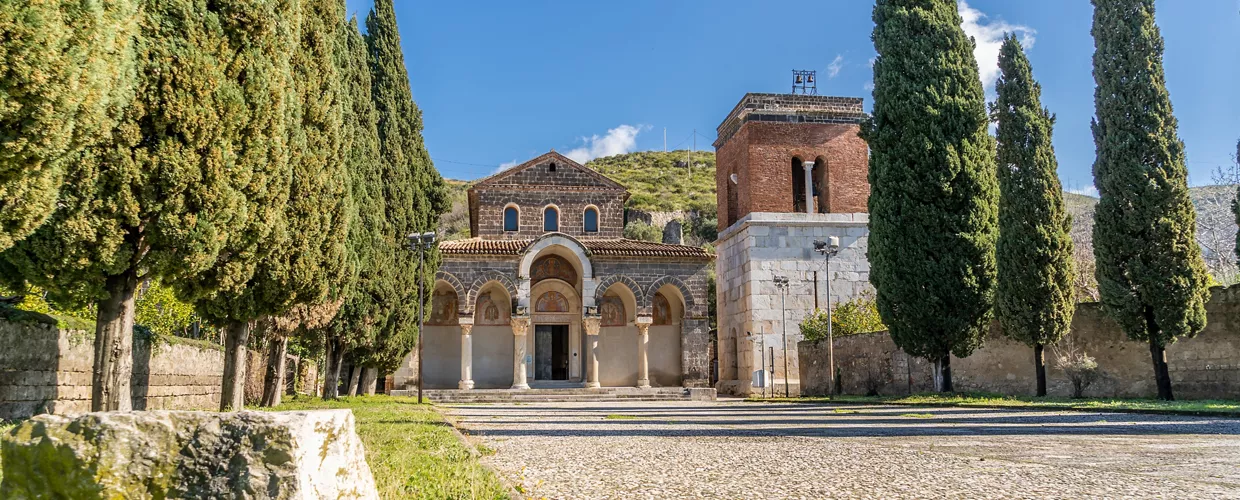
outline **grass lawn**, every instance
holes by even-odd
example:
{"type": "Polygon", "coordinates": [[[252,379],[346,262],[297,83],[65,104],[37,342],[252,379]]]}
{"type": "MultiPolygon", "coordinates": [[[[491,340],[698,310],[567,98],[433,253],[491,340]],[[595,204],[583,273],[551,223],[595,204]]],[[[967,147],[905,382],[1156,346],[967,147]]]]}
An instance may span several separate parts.
{"type": "MultiPolygon", "coordinates": [[[[17,425],[17,421],[8,421],[0,420],[0,436],[5,436],[10,431],[17,425]]],[[[0,481],[4,480],[3,479],[3,464],[4,463],[0,462],[0,481]]],[[[2,456],[0,456],[0,460],[2,460],[2,456]]]]}
{"type": "Polygon", "coordinates": [[[1005,396],[1000,395],[968,393],[943,395],[930,393],[907,396],[874,397],[851,396],[788,398],[751,398],[750,401],[783,402],[879,403],[886,404],[941,406],[966,406],[1071,410],[1118,411],[1200,415],[1215,415],[1240,417],[1240,401],[1204,400],[1164,401],[1149,399],[1113,399],[1097,398],[1075,399],[1049,397],[1045,398],[1005,396]]]}
{"type": "Polygon", "coordinates": [[[370,396],[345,398],[329,402],[316,398],[298,397],[289,399],[273,410],[294,410],[346,408],[352,410],[357,423],[357,431],[366,448],[366,457],[375,479],[380,497],[386,499],[422,498],[427,499],[443,499],[508,498],[508,491],[495,474],[480,464],[478,460],[460,440],[443,417],[428,405],[418,405],[415,398],[370,396]]]}

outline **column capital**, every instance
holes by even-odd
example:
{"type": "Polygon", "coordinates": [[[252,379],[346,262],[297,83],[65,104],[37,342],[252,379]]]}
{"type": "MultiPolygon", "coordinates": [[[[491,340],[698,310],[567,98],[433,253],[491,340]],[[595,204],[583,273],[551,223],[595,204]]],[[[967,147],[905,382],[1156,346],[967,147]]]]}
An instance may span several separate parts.
{"type": "Polygon", "coordinates": [[[595,316],[585,316],[582,321],[584,329],[587,335],[592,336],[596,336],[599,334],[601,325],[601,317],[595,316]]]}
{"type": "Polygon", "coordinates": [[[527,334],[531,321],[531,320],[528,316],[512,317],[510,321],[514,336],[523,336],[527,334]]]}
{"type": "Polygon", "coordinates": [[[461,334],[464,336],[470,336],[472,333],[472,329],[474,325],[472,321],[468,322],[460,322],[459,326],[461,329],[461,334]]]}
{"type": "Polygon", "coordinates": [[[653,317],[647,316],[640,316],[636,318],[635,323],[638,329],[640,335],[647,335],[649,328],[653,322],[653,317]]]}

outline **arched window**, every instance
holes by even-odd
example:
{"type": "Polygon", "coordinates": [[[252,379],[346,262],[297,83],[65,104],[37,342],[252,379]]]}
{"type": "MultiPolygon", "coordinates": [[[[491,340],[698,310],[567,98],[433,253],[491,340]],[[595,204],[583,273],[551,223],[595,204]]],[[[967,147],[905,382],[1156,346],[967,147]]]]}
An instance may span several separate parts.
{"type": "Polygon", "coordinates": [[[519,231],[519,213],[517,207],[513,206],[507,206],[504,211],[504,231],[519,231]]]}
{"type": "Polygon", "coordinates": [[[589,233],[594,233],[598,232],[598,210],[594,207],[586,207],[584,214],[584,232],[589,233]]]}
{"type": "Polygon", "coordinates": [[[559,231],[558,214],[558,210],[553,206],[547,206],[544,211],[544,231],[550,232],[559,231]]]}

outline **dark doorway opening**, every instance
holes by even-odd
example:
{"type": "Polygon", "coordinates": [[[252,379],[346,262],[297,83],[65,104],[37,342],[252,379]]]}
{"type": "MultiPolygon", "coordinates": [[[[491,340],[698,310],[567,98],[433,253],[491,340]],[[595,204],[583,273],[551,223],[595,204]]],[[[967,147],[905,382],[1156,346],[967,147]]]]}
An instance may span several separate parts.
{"type": "Polygon", "coordinates": [[[569,367],[568,344],[568,325],[535,325],[535,380],[568,380],[569,367]]]}

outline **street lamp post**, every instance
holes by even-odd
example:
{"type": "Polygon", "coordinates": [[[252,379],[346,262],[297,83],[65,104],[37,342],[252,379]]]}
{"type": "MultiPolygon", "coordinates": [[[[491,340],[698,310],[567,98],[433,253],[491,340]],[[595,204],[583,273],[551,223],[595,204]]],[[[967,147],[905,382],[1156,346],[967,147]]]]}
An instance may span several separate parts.
{"type": "Polygon", "coordinates": [[[423,340],[424,318],[424,299],[423,294],[425,273],[423,269],[425,252],[435,244],[436,236],[434,232],[414,233],[407,236],[412,249],[419,252],[418,278],[418,320],[417,357],[418,369],[417,373],[418,383],[418,404],[423,403],[423,340]]]}
{"type": "Polygon", "coordinates": [[[789,285],[789,281],[787,277],[782,275],[777,275],[773,277],[776,288],[780,290],[781,296],[781,321],[783,342],[785,391],[785,397],[790,397],[789,383],[788,378],[788,346],[786,309],[785,304],[787,290],[789,285]]]}
{"type": "Polygon", "coordinates": [[[829,391],[834,395],[836,386],[833,353],[832,311],[831,302],[831,285],[830,258],[839,253],[839,238],[835,236],[830,236],[826,242],[820,240],[814,241],[814,250],[819,253],[824,255],[826,259],[827,291],[828,335],[828,361],[829,379],[830,387],[829,391]]]}

